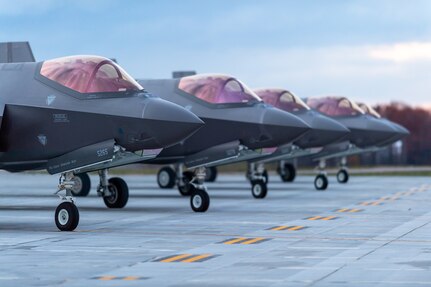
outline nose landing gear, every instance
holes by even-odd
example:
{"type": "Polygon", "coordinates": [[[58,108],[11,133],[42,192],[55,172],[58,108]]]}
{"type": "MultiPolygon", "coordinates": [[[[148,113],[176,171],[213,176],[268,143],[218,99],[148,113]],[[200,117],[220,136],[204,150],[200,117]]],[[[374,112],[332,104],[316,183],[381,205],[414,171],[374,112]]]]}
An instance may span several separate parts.
{"type": "Polygon", "coordinates": [[[62,202],[57,206],[54,219],[57,227],[60,231],[71,231],[75,230],[79,223],[79,212],[74,202],[74,199],[72,195],[72,190],[75,184],[73,172],[66,172],[61,175],[59,181],[58,190],[55,194],[59,196],[62,202]],[[64,190],[66,195],[60,195],[59,193],[64,190]]]}
{"type": "Polygon", "coordinates": [[[319,161],[318,170],[319,170],[318,174],[315,179],[314,183],[316,190],[326,190],[328,186],[328,180],[325,169],[326,167],[326,162],[325,160],[321,160],[319,161]]]}
{"type": "Polygon", "coordinates": [[[267,171],[264,168],[264,164],[260,163],[256,164],[254,163],[250,163],[249,166],[247,176],[252,186],[251,188],[252,196],[255,198],[261,199],[266,197],[268,191],[267,187],[268,177],[267,171]]]}
{"type": "Polygon", "coordinates": [[[347,161],[345,157],[343,157],[340,162],[340,169],[337,174],[337,181],[340,183],[347,183],[349,179],[349,175],[347,167],[347,161]]]}

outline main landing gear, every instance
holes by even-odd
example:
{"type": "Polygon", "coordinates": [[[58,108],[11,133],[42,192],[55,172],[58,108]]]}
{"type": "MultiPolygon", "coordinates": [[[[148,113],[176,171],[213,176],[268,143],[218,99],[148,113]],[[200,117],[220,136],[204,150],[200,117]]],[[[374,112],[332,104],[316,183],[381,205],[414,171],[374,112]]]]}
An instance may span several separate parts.
{"type": "Polygon", "coordinates": [[[277,170],[277,172],[280,176],[282,181],[285,182],[293,182],[296,176],[296,169],[294,165],[290,163],[285,163],[284,161],[280,161],[277,170]]]}
{"type": "Polygon", "coordinates": [[[325,171],[326,166],[326,162],[325,160],[321,160],[319,161],[318,170],[319,170],[314,182],[315,188],[318,190],[326,190],[328,186],[328,180],[327,175],[325,171]]]}
{"type": "Polygon", "coordinates": [[[81,173],[79,174],[75,174],[73,178],[74,184],[71,190],[72,195],[76,196],[77,197],[84,197],[88,195],[91,189],[91,181],[89,175],[86,173],[81,173]]]}
{"type": "Polygon", "coordinates": [[[347,183],[349,179],[349,175],[347,167],[347,161],[345,157],[343,157],[340,162],[340,169],[337,174],[336,176],[339,183],[347,183]]]}
{"type": "Polygon", "coordinates": [[[251,190],[252,196],[259,199],[264,198],[266,197],[268,190],[267,186],[268,180],[268,174],[266,170],[264,169],[264,165],[261,163],[256,164],[254,163],[249,163],[248,171],[247,173],[247,177],[252,185],[251,190]]]}
{"type": "Polygon", "coordinates": [[[118,177],[110,178],[108,179],[108,169],[98,170],[99,176],[99,184],[97,190],[98,195],[103,197],[105,205],[109,208],[123,208],[127,204],[129,196],[129,191],[127,183],[122,179],[118,177]]]}

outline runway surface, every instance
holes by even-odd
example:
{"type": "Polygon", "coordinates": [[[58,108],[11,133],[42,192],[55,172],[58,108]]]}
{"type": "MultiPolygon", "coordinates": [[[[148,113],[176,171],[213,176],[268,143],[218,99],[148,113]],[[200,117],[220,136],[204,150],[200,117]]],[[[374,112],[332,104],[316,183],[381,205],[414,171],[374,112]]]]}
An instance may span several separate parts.
{"type": "Polygon", "coordinates": [[[211,203],[209,210],[202,214],[192,213],[188,198],[181,197],[176,190],[161,190],[157,187],[154,176],[123,176],[129,185],[131,197],[127,206],[120,210],[108,210],[95,194],[96,177],[92,177],[93,189],[89,197],[76,199],[80,213],[80,223],[76,232],[59,232],[54,225],[54,211],[60,200],[54,194],[58,177],[41,175],[0,173],[2,185],[0,192],[0,286],[272,286],[431,286],[431,177],[352,177],[348,184],[339,184],[331,176],[328,191],[316,191],[313,186],[313,177],[298,177],[294,183],[282,183],[277,176],[271,174],[268,195],[265,199],[252,199],[249,185],[242,175],[220,175],[217,183],[208,184],[211,203]]]}

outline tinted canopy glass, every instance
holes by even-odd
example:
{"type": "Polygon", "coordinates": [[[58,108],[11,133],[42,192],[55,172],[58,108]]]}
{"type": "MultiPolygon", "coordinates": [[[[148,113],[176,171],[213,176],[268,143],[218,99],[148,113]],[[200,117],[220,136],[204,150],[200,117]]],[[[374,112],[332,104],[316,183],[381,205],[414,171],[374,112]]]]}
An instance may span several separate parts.
{"type": "Polygon", "coordinates": [[[95,56],[73,56],[54,59],[43,62],[40,73],[43,76],[61,85],[80,93],[105,93],[133,91],[138,91],[144,89],[119,66],[112,61],[106,58],[95,56]]]}
{"type": "Polygon", "coordinates": [[[381,118],[381,116],[374,108],[367,104],[361,103],[358,104],[358,105],[365,113],[373,116],[377,118],[381,118]]]}
{"type": "Polygon", "coordinates": [[[288,112],[296,112],[304,110],[309,110],[309,108],[301,99],[290,92],[286,90],[280,89],[260,89],[254,91],[264,102],[272,105],[278,108],[288,112]]]}
{"type": "Polygon", "coordinates": [[[357,104],[344,97],[324,97],[322,98],[311,98],[307,99],[307,105],[312,108],[326,115],[331,116],[355,116],[360,114],[364,114],[364,113],[357,104]]]}
{"type": "Polygon", "coordinates": [[[261,99],[245,85],[235,78],[224,75],[212,75],[204,74],[200,75],[190,76],[181,78],[179,85],[179,89],[204,101],[214,104],[239,103],[244,103],[261,101],[261,99]]]}

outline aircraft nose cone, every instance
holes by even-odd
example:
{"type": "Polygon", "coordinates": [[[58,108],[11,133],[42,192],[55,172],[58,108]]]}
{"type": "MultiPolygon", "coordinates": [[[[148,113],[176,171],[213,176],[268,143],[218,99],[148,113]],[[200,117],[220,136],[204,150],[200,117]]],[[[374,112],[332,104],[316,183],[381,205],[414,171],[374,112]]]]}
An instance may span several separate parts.
{"type": "Polygon", "coordinates": [[[298,116],[311,126],[311,130],[297,140],[295,144],[302,148],[320,147],[334,142],[340,140],[349,134],[350,130],[339,122],[321,114],[310,110],[303,114],[298,116]]]}
{"type": "Polygon", "coordinates": [[[402,137],[408,136],[410,134],[409,130],[405,128],[405,127],[401,125],[391,121],[392,125],[395,126],[396,129],[402,137]]]}
{"type": "Polygon", "coordinates": [[[388,120],[382,119],[384,121],[394,129],[394,133],[393,136],[382,142],[378,143],[378,146],[384,146],[392,144],[399,140],[400,140],[409,135],[410,133],[407,129],[400,125],[394,122],[388,120]]]}
{"type": "Polygon", "coordinates": [[[273,108],[268,108],[263,117],[262,124],[264,128],[265,134],[271,139],[269,145],[273,147],[276,146],[288,143],[293,141],[306,132],[310,129],[309,125],[298,117],[294,115],[284,111],[273,108]]]}
{"type": "Polygon", "coordinates": [[[397,133],[394,127],[383,120],[371,117],[366,115],[362,117],[365,122],[365,128],[360,132],[360,136],[357,136],[355,144],[360,147],[373,146],[377,146],[382,144],[386,142],[396,135],[397,133]]]}
{"type": "Polygon", "coordinates": [[[176,104],[157,98],[153,98],[145,105],[142,116],[144,120],[148,123],[149,133],[155,141],[162,147],[166,147],[179,142],[186,138],[203,126],[204,122],[191,112],[176,104]]]}

